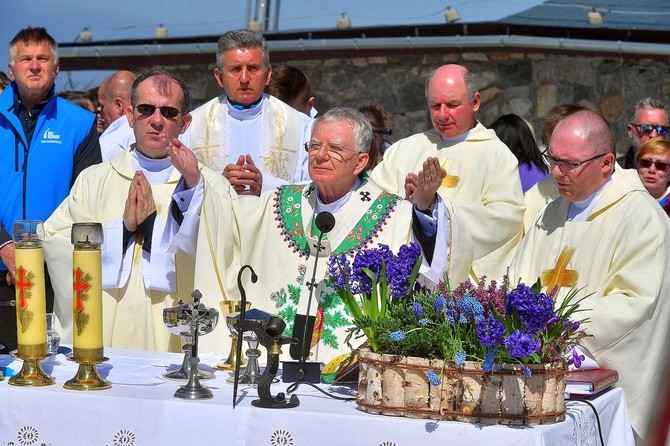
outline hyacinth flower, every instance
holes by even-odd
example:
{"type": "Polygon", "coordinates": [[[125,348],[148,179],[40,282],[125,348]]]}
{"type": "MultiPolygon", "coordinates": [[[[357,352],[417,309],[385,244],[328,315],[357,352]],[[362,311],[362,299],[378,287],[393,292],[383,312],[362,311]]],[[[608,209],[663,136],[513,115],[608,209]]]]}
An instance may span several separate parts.
{"type": "Polygon", "coordinates": [[[333,256],[329,259],[329,271],[335,288],[358,327],[364,332],[370,344],[372,351],[378,351],[378,340],[372,328],[387,317],[388,308],[392,301],[405,299],[413,292],[414,286],[422,260],[421,248],[416,244],[412,243],[401,247],[397,255],[393,254],[387,245],[381,244],[377,248],[361,250],[355,256],[350,264],[345,255],[333,256]]]}

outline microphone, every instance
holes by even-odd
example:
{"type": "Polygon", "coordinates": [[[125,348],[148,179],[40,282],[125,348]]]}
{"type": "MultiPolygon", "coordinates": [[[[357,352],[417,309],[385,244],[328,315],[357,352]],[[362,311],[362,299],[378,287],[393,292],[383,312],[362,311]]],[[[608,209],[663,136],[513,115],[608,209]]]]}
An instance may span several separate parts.
{"type": "MultiPolygon", "coordinates": [[[[307,283],[309,290],[306,315],[296,314],[294,322],[293,335],[302,333],[301,342],[290,346],[290,351],[291,358],[298,359],[298,364],[306,364],[305,359],[309,353],[316,317],[310,315],[311,304],[317,283],[315,279],[317,270],[318,254],[322,248],[321,243],[324,235],[332,230],[335,225],[335,219],[332,213],[326,211],[322,211],[315,217],[315,225],[320,232],[316,245],[317,253],[315,257],[311,281],[307,283]]],[[[299,380],[305,380],[309,382],[320,382],[320,370],[312,370],[308,372],[302,368],[296,371],[295,375],[302,375],[295,379],[290,379],[294,377],[294,373],[287,373],[286,362],[284,366],[283,382],[291,382],[299,380]]]]}

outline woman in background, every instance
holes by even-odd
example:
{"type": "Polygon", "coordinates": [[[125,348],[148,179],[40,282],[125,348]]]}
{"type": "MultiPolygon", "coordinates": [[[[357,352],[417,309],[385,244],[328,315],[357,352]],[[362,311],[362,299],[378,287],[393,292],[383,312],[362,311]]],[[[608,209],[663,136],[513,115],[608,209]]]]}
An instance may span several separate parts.
{"type": "Polygon", "coordinates": [[[655,138],[647,141],[641,146],[635,156],[638,173],[643,184],[647,190],[659,203],[670,217],[670,205],[669,201],[668,188],[670,184],[670,142],[662,138],[655,138]]]}
{"type": "Polygon", "coordinates": [[[502,142],[506,144],[518,160],[518,169],[522,185],[522,189],[524,193],[534,185],[548,175],[548,168],[543,162],[541,154],[529,125],[524,119],[517,115],[513,114],[508,114],[500,117],[492,124],[488,127],[494,130],[502,142]]]}

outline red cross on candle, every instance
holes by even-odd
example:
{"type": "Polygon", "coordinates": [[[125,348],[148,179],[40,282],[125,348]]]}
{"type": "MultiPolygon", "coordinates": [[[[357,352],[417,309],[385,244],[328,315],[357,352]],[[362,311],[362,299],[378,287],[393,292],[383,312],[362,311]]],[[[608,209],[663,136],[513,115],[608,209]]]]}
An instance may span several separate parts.
{"type": "Polygon", "coordinates": [[[82,281],[83,271],[78,267],[75,274],[76,276],[75,282],[73,286],[76,293],[76,305],[77,311],[81,311],[83,308],[83,304],[81,296],[82,292],[88,291],[92,286],[86,282],[82,281]]]}
{"type": "Polygon", "coordinates": [[[26,307],[25,294],[26,289],[30,290],[33,286],[33,282],[26,280],[26,271],[22,266],[17,270],[18,276],[18,280],[15,284],[15,287],[19,289],[19,304],[22,309],[26,307]]]}

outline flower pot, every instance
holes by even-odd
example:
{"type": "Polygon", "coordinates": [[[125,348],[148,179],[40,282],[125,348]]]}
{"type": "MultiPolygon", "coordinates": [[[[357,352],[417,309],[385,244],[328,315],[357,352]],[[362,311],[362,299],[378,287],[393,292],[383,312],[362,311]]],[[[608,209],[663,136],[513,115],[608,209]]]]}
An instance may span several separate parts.
{"type": "Polygon", "coordinates": [[[357,408],[368,413],[416,418],[427,418],[441,420],[454,420],[474,423],[532,425],[553,423],[565,419],[564,393],[565,387],[565,364],[561,362],[527,365],[533,374],[528,378],[523,377],[522,366],[516,364],[504,366],[500,371],[493,373],[484,373],[479,362],[466,362],[463,367],[456,367],[454,363],[421,358],[372,353],[367,349],[361,349],[358,354],[360,371],[357,408]],[[431,370],[441,378],[440,385],[430,385],[427,370],[431,370]]]}

